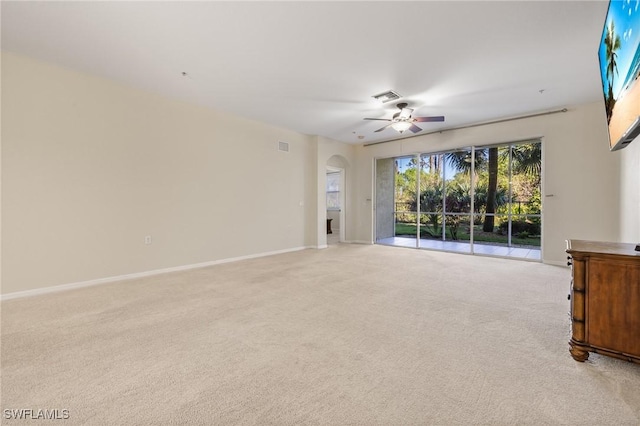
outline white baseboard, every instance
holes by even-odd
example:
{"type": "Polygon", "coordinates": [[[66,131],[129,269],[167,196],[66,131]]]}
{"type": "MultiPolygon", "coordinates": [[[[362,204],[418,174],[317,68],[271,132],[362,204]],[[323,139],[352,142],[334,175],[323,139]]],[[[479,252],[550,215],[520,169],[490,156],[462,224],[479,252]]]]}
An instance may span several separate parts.
{"type": "Polygon", "coordinates": [[[345,242],[353,244],[360,244],[371,245],[375,244],[371,241],[359,240],[351,240],[349,241],[345,241],[345,242]]]}
{"type": "Polygon", "coordinates": [[[9,293],[0,296],[0,301],[35,296],[80,288],[109,283],[145,277],[162,274],[206,267],[221,264],[251,259],[293,252],[315,247],[302,246],[293,248],[254,254],[199,263],[174,267],[160,269],[97,279],[74,283],[53,286],[23,291],[9,293]]]}

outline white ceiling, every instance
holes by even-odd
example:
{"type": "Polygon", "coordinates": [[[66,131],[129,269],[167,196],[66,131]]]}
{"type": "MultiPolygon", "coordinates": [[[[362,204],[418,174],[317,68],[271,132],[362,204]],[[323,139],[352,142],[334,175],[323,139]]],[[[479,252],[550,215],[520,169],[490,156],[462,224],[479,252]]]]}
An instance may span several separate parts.
{"type": "Polygon", "coordinates": [[[395,103],[405,100],[414,110],[414,116],[445,115],[445,123],[418,123],[426,132],[601,100],[597,50],[607,7],[604,1],[553,1],[305,2],[1,2],[2,49],[49,61],[157,93],[305,133],[351,143],[369,143],[401,137],[392,129],[374,133],[384,122],[364,121],[363,117],[388,118],[396,111],[395,103]],[[371,96],[390,89],[403,96],[401,100],[382,105],[371,96]]]}

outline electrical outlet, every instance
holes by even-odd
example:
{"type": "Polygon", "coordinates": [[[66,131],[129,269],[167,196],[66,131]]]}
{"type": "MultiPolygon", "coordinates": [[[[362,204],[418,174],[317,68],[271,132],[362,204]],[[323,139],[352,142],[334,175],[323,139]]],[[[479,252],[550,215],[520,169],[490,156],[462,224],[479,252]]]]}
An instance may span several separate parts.
{"type": "Polygon", "coordinates": [[[152,237],[151,235],[147,235],[146,237],[145,235],[144,241],[146,245],[148,245],[152,243],[152,237]]]}

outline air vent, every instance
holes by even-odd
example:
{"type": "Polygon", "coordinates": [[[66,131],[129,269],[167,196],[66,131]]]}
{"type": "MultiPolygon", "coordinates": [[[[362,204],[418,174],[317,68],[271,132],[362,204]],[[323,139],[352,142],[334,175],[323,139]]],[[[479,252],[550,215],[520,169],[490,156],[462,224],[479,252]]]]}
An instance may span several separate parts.
{"type": "Polygon", "coordinates": [[[384,103],[399,99],[401,96],[395,92],[390,90],[391,91],[384,92],[377,95],[375,95],[372,97],[384,103]]]}
{"type": "Polygon", "coordinates": [[[278,146],[278,150],[284,152],[289,152],[289,143],[283,142],[279,142],[278,146]]]}

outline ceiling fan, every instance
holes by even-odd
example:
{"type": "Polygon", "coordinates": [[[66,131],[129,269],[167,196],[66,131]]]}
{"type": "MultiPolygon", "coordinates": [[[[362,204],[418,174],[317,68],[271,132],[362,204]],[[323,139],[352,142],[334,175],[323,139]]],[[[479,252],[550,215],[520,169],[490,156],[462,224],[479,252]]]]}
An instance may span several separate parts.
{"type": "Polygon", "coordinates": [[[416,117],[412,117],[413,109],[407,108],[408,104],[406,103],[400,103],[396,105],[400,110],[400,112],[395,113],[391,119],[369,118],[363,118],[367,120],[386,121],[391,123],[375,131],[376,132],[380,132],[389,127],[393,128],[401,134],[407,130],[411,130],[414,134],[423,130],[414,124],[417,122],[444,122],[444,116],[416,117]]]}

